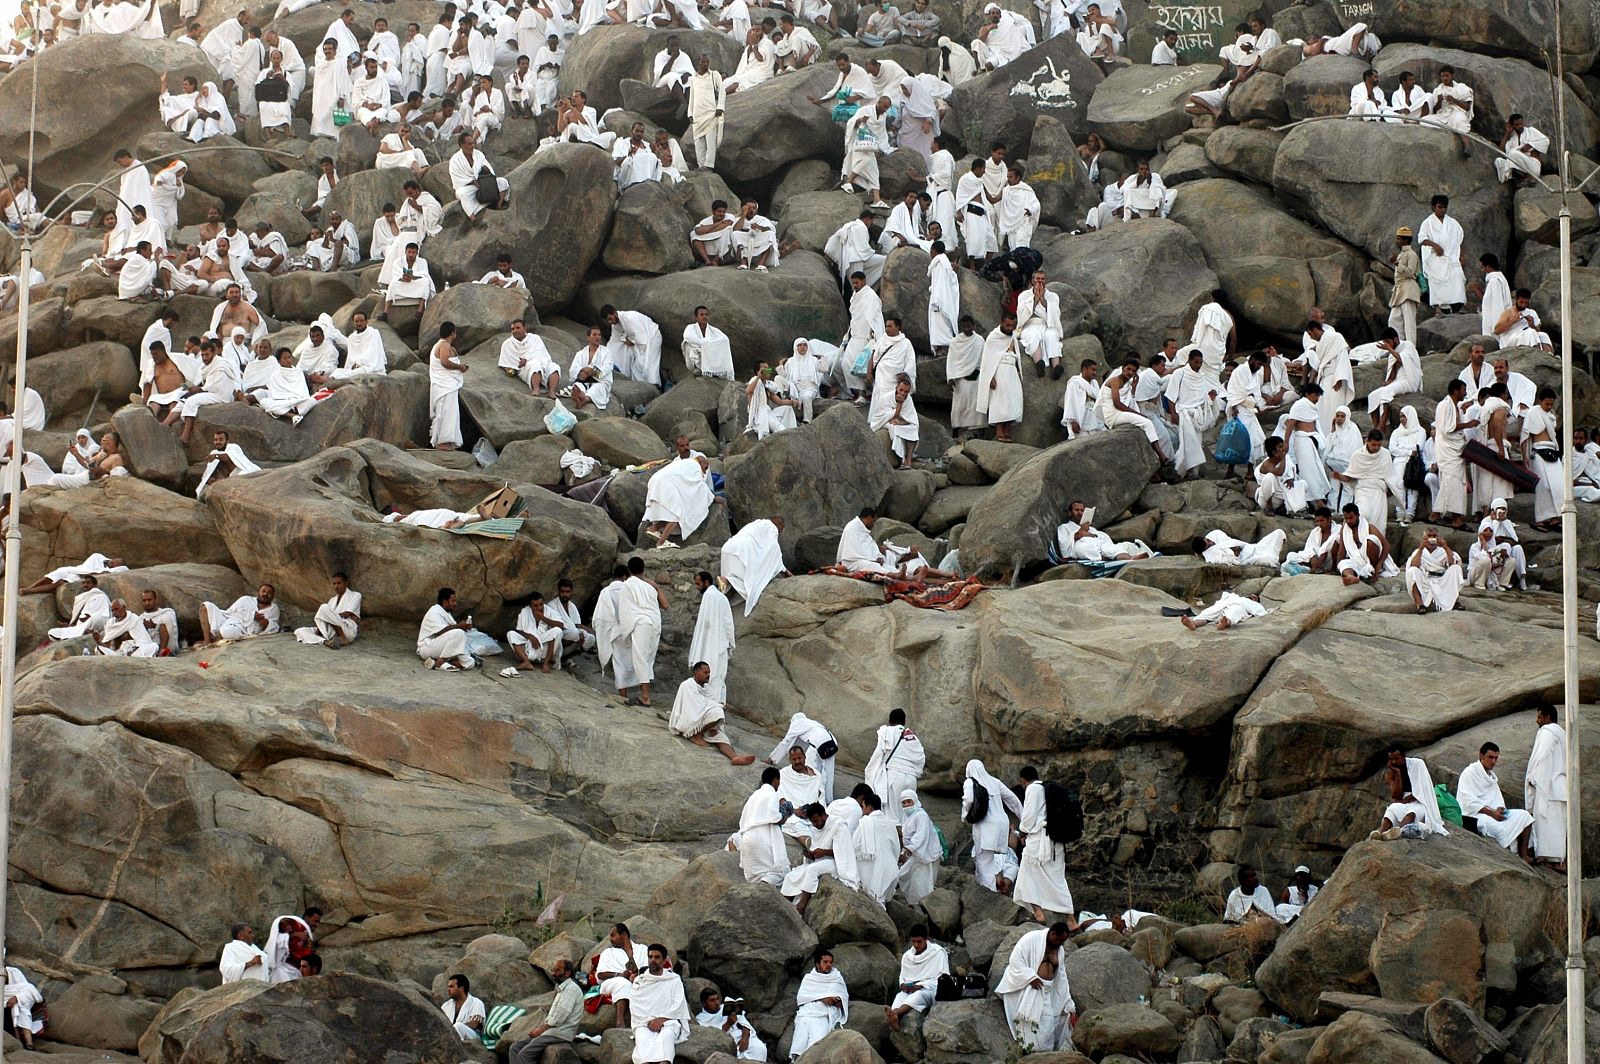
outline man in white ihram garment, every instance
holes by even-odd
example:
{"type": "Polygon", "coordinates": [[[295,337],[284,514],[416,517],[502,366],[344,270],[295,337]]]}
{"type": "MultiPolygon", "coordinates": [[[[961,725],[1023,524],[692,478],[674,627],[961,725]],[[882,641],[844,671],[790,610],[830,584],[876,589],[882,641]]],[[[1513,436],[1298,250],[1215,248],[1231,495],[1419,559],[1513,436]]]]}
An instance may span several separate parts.
{"type": "Polygon", "coordinates": [[[1072,1047],[1071,1016],[1077,1011],[1063,966],[1066,941],[1070,932],[1067,923],[1057,922],[1049,927],[1026,932],[1016,943],[994,992],[1002,999],[1012,1036],[1035,1052],[1052,1052],[1072,1047]]]}
{"type": "Polygon", "coordinates": [[[476,667],[476,659],[468,650],[468,633],[473,627],[471,615],[458,622],[454,615],[457,603],[455,590],[451,588],[441,588],[437,594],[435,605],[429,608],[420,624],[416,647],[418,655],[429,669],[437,667],[446,672],[469,670],[476,667]]]}
{"type": "Polygon", "coordinates": [[[1236,347],[1237,332],[1235,320],[1221,304],[1226,295],[1219,289],[1211,292],[1211,300],[1198,311],[1190,342],[1198,347],[1203,355],[1205,366],[1212,376],[1220,381],[1225,354],[1236,347]]]}
{"type": "Polygon", "coordinates": [[[279,630],[279,608],[275,601],[275,590],[272,584],[262,583],[254,595],[245,595],[238,598],[225,610],[208,601],[201,604],[199,615],[202,634],[202,645],[211,645],[223,640],[235,641],[262,635],[276,634],[279,630]]]}
{"type": "Polygon", "coordinates": [[[996,890],[995,863],[997,855],[1009,848],[1009,814],[1021,817],[1022,807],[1015,794],[987,771],[979,759],[971,759],[965,767],[961,819],[971,825],[973,839],[972,852],[978,885],[990,890],[996,890]]]}
{"type": "Polygon", "coordinates": [[[926,811],[919,802],[915,792],[909,789],[901,793],[896,803],[900,808],[902,850],[897,881],[900,890],[909,905],[917,905],[935,888],[939,866],[944,857],[944,848],[939,835],[926,811]]]}
{"type": "Polygon", "coordinates": [[[899,1031],[903,1016],[911,1012],[924,1013],[934,1004],[939,977],[950,974],[948,951],[940,945],[929,940],[927,926],[919,923],[912,926],[908,934],[908,947],[901,956],[896,995],[892,1003],[884,1008],[890,1030],[899,1031]]]}
{"type": "Polygon", "coordinates": [[[975,408],[996,431],[996,441],[1011,442],[1011,427],[1022,418],[1024,399],[1020,374],[1021,358],[1016,331],[1016,315],[1002,312],[1000,324],[986,337],[979,367],[975,408]]]}
{"type": "Polygon", "coordinates": [[[709,308],[701,304],[694,309],[694,320],[684,328],[680,349],[686,364],[692,374],[732,380],[735,371],[731,349],[731,342],[724,332],[709,322],[709,308]]]}
{"type": "Polygon", "coordinates": [[[1448,835],[1440,810],[1430,770],[1421,758],[1407,756],[1401,743],[1391,742],[1388,747],[1383,778],[1393,799],[1385,809],[1379,828],[1370,834],[1369,838],[1390,841],[1403,837],[1425,838],[1435,834],[1448,835]]]}
{"type": "Polygon", "coordinates": [[[1428,285],[1428,298],[1431,306],[1456,309],[1466,302],[1466,292],[1463,251],[1464,232],[1458,221],[1448,215],[1449,197],[1441,194],[1431,197],[1431,214],[1417,227],[1416,241],[1428,285]]]}
{"type": "MultiPolygon", "coordinates": [[[[741,870],[746,881],[767,883],[772,886],[782,886],[790,868],[782,826],[787,816],[780,808],[778,789],[781,776],[778,768],[769,766],[763,770],[760,784],[747,800],[741,812],[738,835],[738,850],[741,870]]],[[[840,845],[848,845],[847,837],[840,840],[840,845]]]]}
{"type": "Polygon", "coordinates": [[[634,980],[630,994],[629,1009],[634,1040],[632,1064],[671,1064],[677,1054],[676,1046],[688,1039],[693,1026],[681,977],[666,968],[666,946],[652,943],[647,949],[647,967],[634,980]]]}
{"type": "Polygon", "coordinates": [[[1063,560],[1092,561],[1136,560],[1154,556],[1154,552],[1140,539],[1115,543],[1109,535],[1095,528],[1092,523],[1092,516],[1083,501],[1074,501],[1069,506],[1067,520],[1056,529],[1058,551],[1063,560]]]}
{"type": "Polygon", "coordinates": [[[1284,529],[1275,529],[1254,544],[1231,537],[1219,529],[1213,529],[1201,537],[1196,537],[1193,543],[1195,550],[1207,563],[1225,565],[1262,565],[1277,568],[1281,559],[1286,533],[1284,529]]]}
{"type": "Polygon", "coordinates": [[[330,577],[333,593],[329,601],[318,606],[312,626],[297,628],[294,633],[297,642],[309,645],[321,644],[332,649],[348,646],[358,635],[361,616],[362,595],[349,587],[348,576],[343,572],[336,572],[330,577]]]}
{"type": "Polygon", "coordinates": [[[1204,351],[1196,344],[1188,349],[1187,361],[1167,376],[1164,393],[1170,407],[1169,419],[1176,428],[1178,444],[1173,461],[1177,472],[1182,476],[1199,475],[1197,471],[1207,461],[1202,436],[1215,422],[1220,412],[1218,379],[1207,363],[1204,351]]]}
{"type": "Polygon", "coordinates": [[[708,695],[719,702],[726,701],[726,679],[728,664],[735,645],[734,621],[731,607],[726,595],[714,582],[709,571],[699,571],[692,580],[701,597],[689,649],[689,661],[691,665],[698,662],[706,663],[710,670],[708,695]]]}
{"type": "MultiPolygon", "coordinates": [[[[1024,840],[1019,871],[1012,896],[1016,904],[1031,911],[1036,922],[1045,923],[1047,913],[1065,914],[1070,921],[1076,910],[1066,878],[1065,862],[1066,856],[1065,844],[1052,838],[1050,818],[1064,816],[1065,789],[1056,784],[1047,784],[1039,780],[1037,772],[1030,766],[1022,771],[1022,778],[1026,783],[1018,829],[1024,840]]],[[[1058,834],[1064,826],[1055,824],[1058,834]]]]}
{"type": "Polygon", "coordinates": [[[834,785],[835,763],[838,745],[833,735],[826,726],[802,713],[793,714],[786,732],[764,763],[774,765],[787,756],[787,752],[795,746],[803,746],[809,751],[808,758],[821,776],[824,805],[834,801],[834,785]]]}
{"type": "Polygon", "coordinates": [[[864,774],[865,782],[876,794],[894,796],[893,804],[885,808],[885,813],[898,823],[903,819],[900,810],[900,796],[909,791],[914,793],[926,763],[926,752],[918,736],[906,726],[906,712],[897,707],[889,713],[888,723],[878,727],[874,749],[868,760],[864,774]]]}
{"type": "Polygon", "coordinates": [[[697,452],[681,453],[687,449],[687,438],[679,437],[682,442],[680,455],[662,467],[649,478],[643,518],[646,533],[656,540],[656,549],[674,546],[670,538],[676,532],[682,541],[688,541],[705,521],[715,500],[707,475],[708,460],[697,452]]]}
{"type": "MultiPolygon", "coordinates": [[[[611,326],[609,346],[615,371],[633,380],[660,386],[660,357],[662,338],[660,327],[651,317],[637,310],[620,310],[609,304],[601,307],[601,315],[611,326]]],[[[731,365],[727,376],[732,377],[731,365]]]]}
{"type": "Polygon", "coordinates": [[[1558,707],[1550,706],[1536,710],[1537,732],[1525,775],[1525,808],[1533,817],[1531,847],[1536,863],[1548,863],[1558,872],[1566,872],[1567,837],[1566,832],[1568,792],[1567,769],[1567,735],[1558,722],[1558,707]]]}
{"type": "Polygon", "coordinates": [[[232,938],[224,947],[219,960],[219,969],[222,985],[246,980],[267,982],[269,978],[267,953],[255,945],[254,930],[249,924],[239,923],[231,928],[232,938]]]}
{"type": "Polygon", "coordinates": [[[882,278],[886,257],[875,251],[870,236],[870,223],[874,217],[871,211],[863,210],[858,218],[844,224],[829,237],[824,246],[824,254],[837,265],[842,283],[851,280],[856,272],[863,272],[868,288],[877,285],[882,278]]]}
{"type": "Polygon", "coordinates": [[[1500,757],[1500,748],[1494,742],[1485,742],[1480,747],[1478,757],[1460,772],[1456,789],[1456,798],[1464,817],[1475,817],[1478,833],[1493,840],[1497,845],[1514,852],[1526,862],[1532,863],[1533,857],[1530,847],[1533,817],[1527,810],[1507,808],[1495,769],[1500,757]]]}
{"type": "Polygon", "coordinates": [[[861,885],[860,889],[881,906],[885,906],[896,885],[899,868],[898,862],[901,845],[895,821],[884,812],[882,799],[875,793],[867,792],[858,799],[864,813],[854,832],[857,869],[861,885]]]}
{"type": "Polygon", "coordinates": [[[463,444],[460,423],[459,393],[463,387],[468,366],[454,346],[454,323],[444,322],[440,326],[438,339],[431,349],[428,360],[430,432],[430,445],[437,449],[453,451],[463,444]]]}
{"type": "MultiPolygon", "coordinates": [[[[1048,278],[1043,269],[1034,272],[1028,287],[1018,295],[1016,304],[1017,334],[1022,352],[1033,359],[1037,376],[1043,376],[1047,368],[1053,379],[1060,379],[1063,373],[1061,356],[1064,333],[1061,318],[1059,294],[1046,289],[1048,278]]],[[[1069,426],[1068,439],[1074,435],[1069,426]]]]}
{"type": "Polygon", "coordinates": [[[457,139],[459,150],[450,158],[448,166],[452,187],[461,206],[469,221],[480,226],[486,225],[485,212],[492,209],[504,209],[507,205],[509,182],[506,178],[495,176],[499,195],[496,202],[486,203],[479,199],[478,181],[481,171],[487,170],[489,175],[495,175],[493,164],[485,154],[476,150],[477,136],[470,131],[461,133],[457,139]]]}
{"type": "Polygon", "coordinates": [[[780,515],[752,521],[745,525],[723,545],[720,555],[720,569],[723,577],[745,600],[744,616],[750,616],[768,584],[784,570],[780,534],[784,524],[780,515]]]}
{"type": "Polygon", "coordinates": [[[511,334],[502,344],[497,363],[498,367],[527,384],[531,394],[538,395],[542,387],[547,398],[555,399],[561,373],[541,337],[527,331],[525,319],[517,318],[511,324],[511,334]]]}
{"type": "Polygon", "coordinates": [[[1031,186],[1022,180],[1022,173],[1019,167],[1013,166],[1006,171],[1006,183],[997,206],[998,238],[1003,250],[1011,250],[1031,246],[1032,237],[1040,218],[1040,201],[1031,186]]]}
{"type": "Polygon", "coordinates": [[[819,946],[814,955],[814,965],[803,978],[798,993],[791,1048],[792,1062],[834,1030],[844,1026],[849,1016],[850,997],[846,980],[835,967],[833,954],[825,947],[819,946]]]}

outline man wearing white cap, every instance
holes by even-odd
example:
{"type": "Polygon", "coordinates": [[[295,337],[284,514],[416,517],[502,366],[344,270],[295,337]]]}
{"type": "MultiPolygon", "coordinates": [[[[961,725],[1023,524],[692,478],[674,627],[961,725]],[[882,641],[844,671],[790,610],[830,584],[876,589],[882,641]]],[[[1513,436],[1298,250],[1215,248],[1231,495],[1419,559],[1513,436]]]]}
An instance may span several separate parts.
{"type": "Polygon", "coordinates": [[[1303,909],[1319,891],[1318,885],[1312,881],[1310,868],[1302,864],[1295,867],[1293,882],[1280,893],[1280,899],[1274,910],[1278,922],[1288,925],[1299,917],[1303,909]]]}

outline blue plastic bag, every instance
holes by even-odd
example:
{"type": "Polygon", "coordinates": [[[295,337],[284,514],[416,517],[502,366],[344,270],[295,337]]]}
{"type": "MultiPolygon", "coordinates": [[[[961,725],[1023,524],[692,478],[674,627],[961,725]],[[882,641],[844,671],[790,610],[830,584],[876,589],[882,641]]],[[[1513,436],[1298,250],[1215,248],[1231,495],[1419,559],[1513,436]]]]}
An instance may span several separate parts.
{"type": "Polygon", "coordinates": [[[1227,465],[1245,464],[1250,460],[1252,448],[1248,429],[1239,417],[1234,417],[1228,421],[1222,430],[1215,448],[1214,457],[1217,463],[1227,465]]]}

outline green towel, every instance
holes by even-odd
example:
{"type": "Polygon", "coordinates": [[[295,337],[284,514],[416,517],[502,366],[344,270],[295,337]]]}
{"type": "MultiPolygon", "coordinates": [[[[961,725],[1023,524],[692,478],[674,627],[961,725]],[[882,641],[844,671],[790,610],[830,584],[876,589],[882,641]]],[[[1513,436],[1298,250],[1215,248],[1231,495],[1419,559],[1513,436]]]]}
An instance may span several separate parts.
{"type": "Polygon", "coordinates": [[[497,1005],[488,1011],[482,1033],[482,1042],[485,1048],[493,1050],[510,1025],[526,1013],[527,1009],[514,1005],[497,1005]]]}
{"type": "Polygon", "coordinates": [[[486,536],[501,539],[513,539],[524,522],[524,518],[501,518],[470,523],[447,530],[457,534],[486,536]]]}

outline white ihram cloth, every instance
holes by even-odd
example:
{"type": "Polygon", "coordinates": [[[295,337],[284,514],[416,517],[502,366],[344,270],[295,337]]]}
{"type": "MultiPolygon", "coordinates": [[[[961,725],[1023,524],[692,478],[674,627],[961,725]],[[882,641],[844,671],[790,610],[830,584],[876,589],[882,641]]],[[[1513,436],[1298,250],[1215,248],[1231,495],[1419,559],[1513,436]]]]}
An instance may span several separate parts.
{"type": "Polygon", "coordinates": [[[821,1040],[831,1031],[844,1025],[849,1016],[849,992],[844,978],[837,969],[825,974],[814,968],[804,976],[797,995],[798,1008],[795,1017],[791,1048],[791,1057],[800,1055],[821,1040]],[[837,998],[840,1004],[836,1006],[822,1003],[824,998],[837,998]]]}
{"type": "Polygon", "coordinates": [[[905,793],[915,793],[918,782],[926,764],[926,752],[918,736],[903,725],[886,724],[878,727],[875,747],[865,767],[864,778],[868,786],[883,799],[885,814],[898,823],[903,818],[900,802],[905,793]]]}
{"type": "Polygon", "coordinates": [[[983,820],[971,826],[975,872],[979,885],[991,890],[995,890],[994,857],[1009,848],[1009,813],[1020,817],[1023,808],[1014,793],[989,774],[979,760],[973,759],[966,764],[962,806],[962,819],[966,822],[977,787],[988,791],[989,799],[987,812],[983,820]]]}
{"type": "Polygon", "coordinates": [[[417,643],[417,654],[424,659],[450,659],[463,668],[471,668],[476,663],[467,651],[467,632],[451,627],[458,622],[442,605],[435,604],[427,611],[420,625],[417,643]]]}
{"type": "Polygon", "coordinates": [[[350,332],[346,338],[347,344],[345,366],[334,370],[331,375],[336,379],[343,379],[360,374],[387,375],[387,357],[381,334],[370,326],[363,330],[350,332]]]}
{"type": "Polygon", "coordinates": [[[898,805],[907,800],[914,802],[911,810],[901,808],[903,847],[907,855],[900,869],[898,884],[909,905],[917,905],[935,888],[938,869],[943,857],[943,847],[939,835],[927,813],[917,801],[914,791],[903,791],[894,803],[898,805]]]}
{"type": "MultiPolygon", "coordinates": [[[[1204,465],[1206,458],[1202,435],[1214,425],[1222,407],[1222,401],[1211,396],[1222,390],[1215,376],[1203,363],[1200,371],[1196,372],[1186,363],[1167,376],[1165,395],[1177,416],[1178,447],[1174,459],[1174,466],[1181,475],[1204,465]]],[[[1248,373],[1248,367],[1236,367],[1233,374],[1248,373]]]]}
{"type": "Polygon", "coordinates": [[[651,584],[640,578],[631,576],[622,583],[616,598],[617,626],[613,641],[613,655],[629,659],[629,671],[638,683],[652,683],[654,662],[660,638],[661,620],[658,592],[651,584]]]}
{"type": "Polygon", "coordinates": [[[1019,820],[1019,831],[1026,836],[1018,875],[1013,891],[1013,900],[1023,906],[1035,905],[1049,912],[1071,914],[1077,912],[1066,880],[1065,847],[1052,841],[1046,833],[1045,784],[1033,780],[1024,793],[1022,814],[1019,820]]]}
{"type": "MultiPolygon", "coordinates": [[[[659,369],[662,335],[656,322],[639,311],[617,311],[618,321],[613,328],[609,343],[614,369],[630,379],[660,385],[659,369]]],[[[731,364],[727,376],[732,378],[731,364]]]]}
{"type": "Polygon", "coordinates": [[[677,522],[682,539],[690,538],[705,520],[715,498],[698,457],[676,458],[649,477],[643,520],[647,522],[677,522]]]}
{"type": "Polygon", "coordinates": [[[610,402],[613,362],[610,348],[603,346],[592,352],[585,346],[576,352],[569,367],[569,380],[572,386],[582,388],[590,403],[598,410],[605,410],[610,402]],[[581,370],[592,367],[599,377],[591,382],[580,382],[577,375],[581,370]]]}
{"type": "Polygon", "coordinates": [[[468,994],[459,1007],[454,1000],[448,1000],[440,1007],[443,1014],[463,1042],[482,1042],[481,1031],[470,1026],[468,1021],[475,1019],[481,1022],[485,1021],[487,1013],[484,1003],[475,996],[468,994]]]}
{"type": "Polygon", "coordinates": [[[1418,227],[1416,233],[1416,245],[1429,286],[1429,304],[1435,306],[1464,303],[1466,299],[1465,277],[1460,261],[1461,246],[1464,239],[1464,231],[1459,223],[1447,214],[1442,221],[1431,212],[1418,227]],[[1439,245],[1443,252],[1437,254],[1433,248],[1425,246],[1424,241],[1431,241],[1439,245]]]}
{"type": "MultiPolygon", "coordinates": [[[[929,342],[931,347],[936,348],[948,346],[957,333],[957,324],[960,313],[960,291],[958,277],[947,255],[930,258],[928,270],[929,306],[929,342]]],[[[947,247],[954,238],[954,234],[946,232],[947,247]]]]}
{"type": "Polygon", "coordinates": [[[334,124],[334,113],[339,101],[349,98],[352,84],[345,57],[337,55],[331,60],[324,58],[319,47],[313,79],[312,112],[311,134],[315,136],[338,137],[340,128],[334,124]]]}
{"type": "MultiPolygon", "coordinates": [[[[260,467],[248,458],[238,444],[230,443],[224,447],[224,453],[234,468],[227,476],[243,476],[252,474],[260,471],[260,467]]],[[[196,490],[196,498],[200,497],[219,468],[220,459],[213,450],[204,471],[201,480],[196,490]]]]}
{"type": "Polygon", "coordinates": [[[738,845],[741,869],[747,881],[780,886],[790,869],[784,838],[780,825],[779,796],[776,788],[763,784],[747,800],[740,814],[738,845]]]}
{"type": "Polygon", "coordinates": [[[987,419],[976,412],[977,385],[975,380],[970,379],[979,369],[986,340],[982,335],[957,333],[950,340],[946,358],[945,376],[951,388],[951,428],[955,430],[985,427],[987,419]]]}
{"type": "Polygon", "coordinates": [[[235,601],[224,611],[211,602],[202,602],[201,609],[206,615],[213,638],[235,640],[279,632],[279,607],[276,602],[264,608],[260,607],[255,596],[246,594],[235,601]],[[266,619],[264,624],[255,617],[259,612],[266,619]]]}
{"type": "Polygon", "coordinates": [[[546,380],[559,371],[542,339],[535,334],[529,332],[520,341],[510,336],[502,343],[497,364],[500,368],[512,370],[523,382],[531,387],[533,375],[537,374],[546,380]]]}
{"type": "Polygon", "coordinates": [[[845,796],[827,805],[827,818],[822,828],[810,835],[809,850],[829,850],[833,855],[808,860],[785,874],[780,891],[785,897],[794,898],[803,893],[815,894],[824,875],[833,876],[845,885],[855,889],[860,885],[854,846],[854,830],[862,818],[859,803],[845,796]]]}
{"type": "MultiPolygon", "coordinates": [[[[686,364],[692,373],[698,372],[701,376],[732,379],[735,372],[730,342],[726,334],[716,326],[708,325],[703,329],[695,322],[691,322],[683,331],[681,348],[686,364]]],[[[659,359],[659,341],[657,355],[659,359]]]]}
{"type": "Polygon", "coordinates": [[[220,957],[219,968],[223,984],[249,980],[267,982],[269,978],[267,953],[252,943],[234,940],[226,944],[220,957]],[[245,967],[251,959],[258,959],[260,963],[249,967],[245,967]]]}
{"type": "Polygon", "coordinates": [[[113,615],[107,618],[99,637],[101,644],[98,649],[101,654],[140,657],[153,657],[157,655],[158,648],[140,615],[126,611],[120,620],[113,615]]]}
{"type": "Polygon", "coordinates": [[[1403,498],[1403,484],[1401,480],[1401,467],[1395,463],[1389,449],[1381,447],[1376,453],[1370,453],[1363,443],[1348,460],[1344,474],[1355,479],[1354,499],[1362,517],[1386,536],[1387,528],[1387,503],[1390,493],[1398,499],[1403,498]]]}
{"type": "Polygon", "coordinates": [[[1076,1009],[1059,949],[1054,977],[1039,989],[1030,985],[1039,978],[1038,967],[1045,958],[1047,930],[1041,928],[1024,934],[1015,945],[995,990],[1002,1000],[1013,1037],[1032,1045],[1034,1052],[1048,1052],[1071,1046],[1071,1030],[1068,1018],[1076,1009]]]}
{"type": "Polygon", "coordinates": [[[6,999],[16,997],[16,1002],[11,1008],[12,1023],[17,1029],[25,1028],[34,1034],[40,1033],[46,1025],[44,1020],[35,1018],[33,1011],[44,1003],[42,993],[27,978],[19,968],[7,965],[5,971],[5,987],[4,992],[6,999]]]}
{"type": "Polygon", "coordinates": [[[1018,295],[1016,310],[1018,322],[1016,333],[1023,351],[1036,361],[1054,361],[1060,359],[1063,330],[1061,321],[1059,294],[1046,290],[1042,304],[1037,298],[1033,288],[1029,287],[1018,295]]]}
{"type": "Polygon", "coordinates": [[[1525,776],[1525,807],[1533,819],[1532,849],[1535,857],[1564,861],[1567,853],[1566,825],[1568,794],[1567,771],[1567,736],[1560,724],[1550,723],[1541,726],[1537,733],[1525,776]]]}
{"type": "Polygon", "coordinates": [[[907,1005],[917,1012],[925,1012],[933,1004],[939,976],[949,974],[949,959],[947,950],[939,944],[929,941],[920,955],[910,947],[902,954],[897,984],[902,986],[914,983],[918,989],[911,991],[899,990],[891,1006],[895,1010],[907,1005]]]}
{"type": "Polygon", "coordinates": [[[681,977],[668,970],[656,975],[644,969],[635,979],[629,998],[629,1012],[633,1027],[634,1045],[632,1056],[633,1064],[649,1064],[672,1061],[676,1055],[676,1046],[688,1039],[691,1031],[691,1021],[681,977]],[[659,1031],[652,1031],[648,1025],[654,1019],[666,1019],[659,1031]]]}
{"type": "Polygon", "coordinates": [[[431,349],[428,361],[429,382],[430,443],[434,448],[446,442],[459,448],[463,441],[460,423],[459,393],[464,385],[465,371],[444,367],[439,350],[447,344],[441,339],[431,349]]]}
{"type": "MultiPolygon", "coordinates": [[[[803,814],[807,806],[822,803],[822,780],[814,765],[815,760],[814,752],[808,750],[803,772],[795,768],[792,763],[782,765],[779,769],[779,797],[794,807],[796,814],[786,821],[782,829],[785,834],[809,843],[816,831],[803,814]]],[[[792,870],[785,878],[786,884],[796,873],[792,870]]]]}
{"type": "Polygon", "coordinates": [[[292,366],[285,367],[280,365],[269,378],[265,395],[258,396],[259,407],[270,416],[303,415],[309,412],[315,404],[309,391],[304,373],[298,367],[292,366]]]}
{"type": "Polygon", "coordinates": [[[893,891],[898,873],[898,859],[900,843],[895,821],[880,810],[874,810],[864,815],[854,832],[855,851],[862,890],[883,906],[893,891]]]}
{"type": "Polygon", "coordinates": [[[289,959],[290,935],[297,930],[303,930],[309,933],[309,928],[298,916],[284,915],[275,919],[269,929],[265,949],[269,964],[268,981],[275,984],[298,980],[301,976],[298,966],[289,959]]]}
{"type": "Polygon", "coordinates": [[[107,556],[98,552],[90,554],[80,565],[59,567],[46,574],[45,578],[52,581],[74,582],[83,575],[98,575],[106,573],[128,572],[128,566],[109,566],[107,556]]]}
{"type": "Polygon", "coordinates": [[[1461,771],[1455,793],[1463,816],[1476,818],[1478,833],[1493,840],[1504,849],[1515,850],[1517,841],[1523,830],[1533,824],[1533,816],[1524,809],[1508,809],[1496,774],[1484,768],[1481,761],[1474,760],[1461,771]],[[1497,820],[1482,813],[1486,809],[1504,810],[1503,819],[1497,820]]]}
{"type": "Polygon", "coordinates": [[[1432,508],[1439,513],[1464,515],[1467,511],[1466,477],[1467,469],[1463,454],[1466,440],[1458,425],[1462,419],[1456,402],[1448,395],[1437,404],[1434,419],[1435,463],[1438,469],[1439,486],[1432,508]]]}
{"type": "Polygon", "coordinates": [[[726,680],[728,663],[735,645],[734,621],[730,604],[725,593],[713,584],[706,589],[701,598],[689,650],[688,662],[691,667],[698,662],[705,661],[710,667],[709,694],[719,702],[726,698],[726,680]]]}
{"type": "Polygon", "coordinates": [[[1024,399],[1020,371],[1020,358],[1016,334],[1007,335],[997,326],[985,339],[979,370],[974,406],[977,413],[986,418],[988,424],[1002,424],[1021,420],[1024,399]]]}
{"type": "Polygon", "coordinates": [[[333,596],[329,601],[320,605],[315,613],[313,626],[295,629],[294,635],[298,642],[309,645],[320,643],[340,632],[347,641],[353,641],[358,635],[363,595],[347,588],[342,594],[333,596]],[[347,612],[356,614],[354,619],[341,616],[347,612]]]}
{"type": "MultiPolygon", "coordinates": [[[[594,968],[596,975],[601,979],[600,990],[614,1002],[631,999],[634,982],[627,974],[630,953],[617,946],[607,946],[599,955],[594,968]]],[[[631,942],[631,958],[637,972],[644,972],[648,964],[648,949],[644,943],[631,942]]]]}
{"type": "Polygon", "coordinates": [[[769,519],[759,519],[744,526],[723,545],[720,557],[721,574],[745,600],[744,615],[749,616],[767,585],[782,571],[784,566],[778,529],[769,519]]]}
{"type": "Polygon", "coordinates": [[[1083,561],[1112,561],[1124,554],[1152,554],[1151,550],[1142,540],[1136,539],[1130,541],[1116,542],[1106,533],[1091,526],[1086,534],[1078,535],[1085,525],[1069,520],[1059,526],[1056,531],[1058,551],[1062,558],[1083,561]]]}

